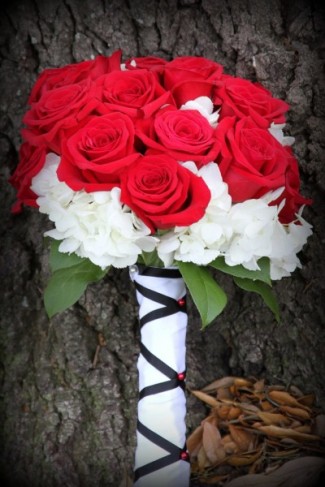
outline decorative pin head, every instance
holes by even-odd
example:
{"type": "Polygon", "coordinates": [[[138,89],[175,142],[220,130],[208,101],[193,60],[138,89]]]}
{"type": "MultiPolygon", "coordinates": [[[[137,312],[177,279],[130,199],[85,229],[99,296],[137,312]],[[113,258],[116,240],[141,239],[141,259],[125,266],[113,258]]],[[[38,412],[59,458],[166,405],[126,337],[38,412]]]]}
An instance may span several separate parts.
{"type": "Polygon", "coordinates": [[[183,450],[180,454],[180,459],[185,461],[189,461],[189,456],[188,452],[184,451],[183,450]]]}
{"type": "Polygon", "coordinates": [[[133,282],[135,278],[135,277],[138,272],[138,266],[136,265],[133,265],[129,266],[129,272],[130,278],[133,282]]]}

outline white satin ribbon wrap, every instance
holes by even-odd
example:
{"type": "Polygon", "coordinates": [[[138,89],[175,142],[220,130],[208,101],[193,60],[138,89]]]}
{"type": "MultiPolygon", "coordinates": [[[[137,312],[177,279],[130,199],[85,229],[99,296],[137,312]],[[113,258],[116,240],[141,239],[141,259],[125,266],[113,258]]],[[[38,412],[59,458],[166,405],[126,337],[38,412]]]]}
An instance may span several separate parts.
{"type": "MultiPolygon", "coordinates": [[[[186,400],[183,388],[177,387],[171,390],[143,397],[138,404],[138,420],[148,428],[182,449],[185,445],[186,433],[186,400]]],[[[141,329],[141,341],[149,351],[180,374],[185,371],[186,333],[188,317],[186,312],[180,312],[148,322],[141,329]]],[[[139,478],[133,485],[137,487],[189,487],[190,465],[188,461],[180,460],[172,464],[139,478]]],[[[131,266],[130,271],[131,279],[145,287],[170,297],[178,301],[185,295],[186,290],[183,278],[152,277],[139,274],[136,266],[131,266]]],[[[168,452],[154,444],[137,431],[137,446],[135,456],[135,470],[149,463],[166,456],[168,452]]],[[[165,381],[169,379],[154,367],[140,354],[138,359],[139,387],[140,391],[145,387],[165,381]]],[[[139,305],[139,315],[140,319],[148,313],[163,306],[143,296],[140,292],[135,291],[139,305]]]]}

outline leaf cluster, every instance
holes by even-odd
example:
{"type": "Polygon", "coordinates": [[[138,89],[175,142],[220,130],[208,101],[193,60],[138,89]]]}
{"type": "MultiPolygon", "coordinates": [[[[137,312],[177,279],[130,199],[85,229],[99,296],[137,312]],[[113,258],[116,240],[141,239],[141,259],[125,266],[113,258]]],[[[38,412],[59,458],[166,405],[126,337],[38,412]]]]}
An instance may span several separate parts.
{"type": "MultiPolygon", "coordinates": [[[[195,264],[178,261],[174,263],[179,269],[187,287],[200,314],[203,328],[212,323],[223,310],[227,303],[227,295],[214,278],[210,271],[213,269],[230,275],[237,286],[247,291],[258,293],[274,314],[275,318],[279,321],[279,310],[277,301],[271,289],[270,268],[269,260],[265,258],[260,259],[258,263],[261,270],[251,271],[240,265],[230,267],[225,262],[223,257],[219,257],[207,266],[199,266],[195,264]]],[[[49,317],[65,310],[77,302],[84,292],[89,284],[100,280],[105,276],[109,269],[102,269],[94,264],[88,259],[79,257],[75,254],[63,253],[59,251],[60,242],[51,239],[50,256],[50,266],[52,274],[44,293],[45,308],[49,317]]],[[[163,263],[158,257],[156,252],[142,253],[138,262],[148,266],[162,267],[163,263]]]]}
{"type": "Polygon", "coordinates": [[[44,302],[47,313],[50,318],[56,314],[63,311],[71,306],[78,301],[90,283],[98,281],[104,277],[108,269],[103,270],[98,266],[94,265],[89,259],[80,258],[75,254],[60,253],[59,248],[60,242],[52,240],[51,243],[49,264],[52,272],[51,276],[44,293],[44,302]]]}
{"type": "MultiPolygon", "coordinates": [[[[178,267],[196,306],[200,314],[203,328],[210,324],[223,310],[227,303],[227,296],[224,291],[211,275],[209,268],[196,265],[192,263],[177,262],[178,267]]],[[[273,313],[277,321],[279,321],[279,307],[276,298],[271,289],[272,283],[270,277],[270,266],[269,259],[265,258],[261,258],[258,262],[260,270],[252,271],[245,269],[242,265],[228,266],[225,262],[223,257],[219,257],[210,263],[209,267],[232,276],[234,283],[243,290],[258,293],[263,299],[265,303],[273,313]]]]}

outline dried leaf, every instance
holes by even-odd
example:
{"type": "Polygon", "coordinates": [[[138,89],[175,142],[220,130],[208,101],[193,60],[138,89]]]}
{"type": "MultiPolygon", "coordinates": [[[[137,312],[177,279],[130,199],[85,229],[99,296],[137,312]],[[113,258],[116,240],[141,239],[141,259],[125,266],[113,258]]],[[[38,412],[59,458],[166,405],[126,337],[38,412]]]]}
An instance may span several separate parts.
{"type": "Polygon", "coordinates": [[[228,399],[229,400],[233,398],[233,396],[230,391],[229,388],[219,388],[217,392],[217,399],[220,400],[228,399]]]}
{"type": "Polygon", "coordinates": [[[294,428],[297,431],[303,433],[311,433],[311,426],[306,424],[305,425],[301,425],[294,428]]]}
{"type": "Polygon", "coordinates": [[[251,413],[256,414],[258,413],[259,409],[258,407],[252,404],[244,402],[242,403],[236,402],[233,404],[241,408],[243,411],[251,413]]]}
{"type": "Polygon", "coordinates": [[[251,433],[244,431],[241,429],[231,424],[229,424],[229,431],[234,441],[238,446],[240,450],[244,451],[249,449],[249,447],[254,441],[254,435],[251,433]]]}
{"type": "Polygon", "coordinates": [[[298,419],[293,419],[291,423],[290,427],[294,429],[300,427],[302,424],[302,422],[297,420],[298,419]]]}
{"type": "Polygon", "coordinates": [[[216,414],[222,419],[227,419],[228,417],[229,412],[231,408],[231,406],[225,405],[221,405],[215,409],[216,414]]]}
{"type": "Polygon", "coordinates": [[[218,428],[212,425],[209,422],[205,422],[203,428],[203,433],[202,440],[204,449],[207,457],[210,463],[212,464],[216,463],[220,459],[218,449],[222,448],[221,439],[221,435],[218,428]]]}
{"type": "Polygon", "coordinates": [[[265,400],[261,401],[261,404],[260,404],[263,411],[269,411],[274,409],[274,407],[269,401],[265,400]]]}
{"type": "Polygon", "coordinates": [[[297,448],[293,449],[290,449],[292,450],[287,449],[280,451],[275,451],[270,454],[270,456],[278,458],[285,458],[296,454],[299,453],[299,449],[297,448]]]}
{"type": "Polygon", "coordinates": [[[280,408],[281,411],[285,411],[286,412],[290,415],[303,419],[310,419],[310,413],[305,409],[301,409],[300,407],[282,406],[280,408]]]}
{"type": "Polygon", "coordinates": [[[233,441],[230,441],[225,444],[224,448],[226,455],[228,455],[236,453],[239,451],[238,445],[233,441]]]}
{"type": "Polygon", "coordinates": [[[253,387],[255,392],[260,393],[258,392],[263,392],[265,388],[265,379],[261,379],[256,382],[255,383],[253,387]]]}
{"type": "Polygon", "coordinates": [[[202,446],[199,451],[197,456],[198,464],[199,469],[204,470],[204,469],[206,466],[210,466],[210,464],[205,451],[204,447],[202,446]]]}
{"type": "Polygon", "coordinates": [[[216,450],[217,455],[218,459],[218,463],[219,462],[223,460],[226,458],[226,452],[224,448],[224,447],[221,446],[221,447],[216,450]]]}
{"type": "Polygon", "coordinates": [[[227,459],[227,463],[230,465],[238,467],[243,466],[251,465],[253,463],[260,457],[262,451],[261,447],[258,451],[240,455],[234,455],[227,459]]]}
{"type": "Polygon", "coordinates": [[[291,438],[282,438],[280,441],[281,444],[286,445],[291,445],[299,447],[297,446],[299,446],[299,442],[291,438]]]}
{"type": "Polygon", "coordinates": [[[282,414],[278,413],[274,413],[266,412],[259,411],[257,414],[264,423],[268,425],[287,424],[291,423],[290,422],[290,421],[287,417],[282,414]]]}
{"type": "Polygon", "coordinates": [[[194,456],[193,457],[197,455],[199,450],[202,445],[202,441],[203,429],[202,424],[195,429],[187,439],[186,444],[187,442],[187,448],[190,454],[190,456],[194,456]]]}
{"type": "Polygon", "coordinates": [[[229,388],[232,384],[233,386],[234,380],[236,378],[229,376],[216,380],[211,383],[203,388],[202,391],[207,392],[213,392],[219,389],[220,388],[229,388]]]}
{"type": "Polygon", "coordinates": [[[299,441],[319,441],[319,437],[315,435],[302,433],[293,429],[289,428],[283,428],[273,425],[268,426],[261,426],[257,429],[268,435],[283,438],[288,438],[295,439],[299,441]]]}
{"type": "MultiPolygon", "coordinates": [[[[270,391],[268,395],[270,399],[279,405],[284,405],[296,407],[302,407],[302,405],[291,395],[287,392],[283,391],[274,390],[270,391]]],[[[306,405],[305,408],[309,409],[306,405]]]]}
{"type": "Polygon", "coordinates": [[[196,390],[190,392],[195,396],[202,401],[211,406],[214,407],[219,405],[219,402],[215,399],[209,395],[203,392],[196,390]]]}
{"type": "Polygon", "coordinates": [[[263,474],[251,474],[236,478],[228,483],[226,487],[278,487],[282,486],[289,487],[306,487],[319,485],[317,483],[325,469],[325,460],[317,457],[303,457],[287,462],[273,472],[267,475],[263,474]]]}
{"type": "Polygon", "coordinates": [[[236,407],[231,407],[229,410],[227,417],[228,420],[237,419],[242,412],[240,408],[236,407]]]}
{"type": "Polygon", "coordinates": [[[201,425],[204,426],[204,423],[207,422],[208,422],[214,426],[218,426],[218,418],[213,414],[213,411],[211,411],[209,416],[208,416],[201,421],[201,425]]]}
{"type": "Polygon", "coordinates": [[[314,405],[316,397],[315,398],[315,394],[311,393],[312,394],[305,395],[301,397],[297,398],[297,400],[299,403],[309,407],[311,407],[314,405]]]}
{"type": "Polygon", "coordinates": [[[230,434],[226,434],[226,435],[222,437],[221,442],[224,445],[228,442],[234,441],[233,440],[230,434]]]}
{"type": "Polygon", "coordinates": [[[246,379],[238,377],[237,376],[234,380],[234,384],[237,388],[246,387],[251,387],[253,386],[252,382],[246,379]]]}
{"type": "Polygon", "coordinates": [[[238,452],[239,449],[238,446],[233,440],[231,436],[232,435],[227,435],[222,438],[221,443],[223,446],[226,453],[227,454],[232,454],[238,452]]]}

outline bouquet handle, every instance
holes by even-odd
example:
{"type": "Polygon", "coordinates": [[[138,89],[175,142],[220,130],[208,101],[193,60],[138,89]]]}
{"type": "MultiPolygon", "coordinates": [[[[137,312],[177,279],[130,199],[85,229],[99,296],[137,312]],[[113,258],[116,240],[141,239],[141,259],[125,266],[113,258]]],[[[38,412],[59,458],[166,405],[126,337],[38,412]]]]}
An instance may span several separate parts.
{"type": "Polygon", "coordinates": [[[180,272],[175,268],[156,268],[137,265],[130,267],[130,276],[135,285],[137,300],[139,304],[139,314],[141,338],[140,353],[138,360],[139,384],[139,392],[137,434],[137,446],[135,456],[134,487],[188,487],[190,475],[189,455],[186,449],[186,422],[185,373],[186,333],[188,317],[186,310],[186,288],[180,272]]]}

